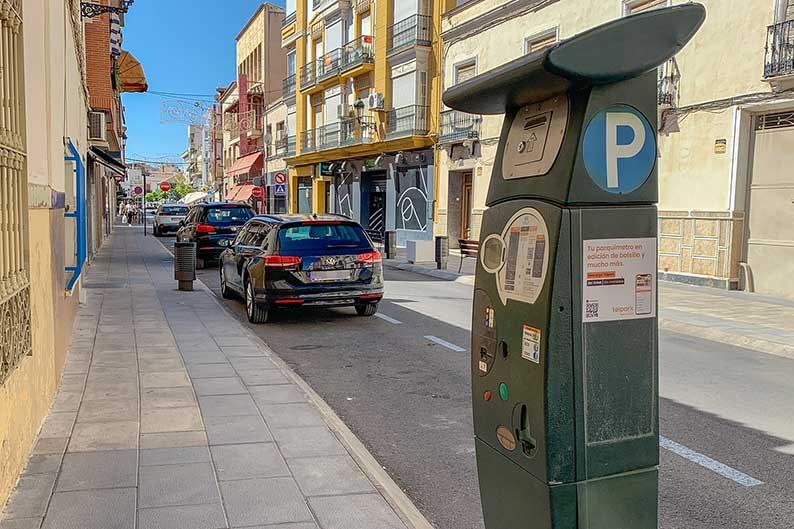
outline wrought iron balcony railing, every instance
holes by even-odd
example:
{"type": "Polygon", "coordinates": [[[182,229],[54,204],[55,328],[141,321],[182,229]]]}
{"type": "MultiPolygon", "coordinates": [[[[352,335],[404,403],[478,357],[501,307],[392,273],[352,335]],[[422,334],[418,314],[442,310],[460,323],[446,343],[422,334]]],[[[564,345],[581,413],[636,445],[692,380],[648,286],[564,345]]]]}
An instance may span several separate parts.
{"type": "Polygon", "coordinates": [[[301,154],[337,148],[339,147],[368,143],[375,141],[375,126],[374,119],[370,116],[357,118],[344,118],[337,122],[331,123],[312,129],[303,132],[301,136],[301,154]]]}
{"type": "Polygon", "coordinates": [[[376,127],[374,118],[370,116],[365,116],[354,118],[346,118],[341,120],[340,141],[340,145],[344,146],[370,143],[375,141],[375,135],[376,127]]]}
{"type": "Polygon", "coordinates": [[[285,100],[288,100],[294,98],[296,91],[296,75],[292,74],[283,80],[283,86],[282,95],[285,100]]]}
{"type": "Polygon", "coordinates": [[[282,28],[287,26],[291,24],[296,21],[296,11],[293,11],[293,12],[286,15],[282,22],[282,28]]]}
{"type": "Polygon", "coordinates": [[[794,19],[769,26],[766,45],[766,52],[764,74],[764,78],[769,78],[792,74],[794,74],[794,19]]]}
{"type": "Polygon", "coordinates": [[[388,54],[404,48],[412,46],[430,46],[432,37],[432,19],[430,16],[417,14],[408,17],[388,27],[388,54]]]}
{"type": "Polygon", "coordinates": [[[469,114],[454,110],[449,110],[441,113],[440,118],[440,126],[439,143],[448,143],[470,139],[477,139],[480,137],[482,118],[480,115],[469,114]]]}
{"type": "Polygon", "coordinates": [[[391,138],[405,136],[416,136],[427,135],[429,128],[428,116],[429,118],[428,106],[411,105],[390,110],[387,117],[386,132],[387,138],[391,138]]]}
{"type": "Polygon", "coordinates": [[[679,91],[679,87],[681,75],[675,58],[669,60],[666,64],[659,68],[658,86],[658,105],[665,107],[675,107],[678,105],[679,91]]]}
{"type": "Polygon", "coordinates": [[[364,63],[374,63],[374,37],[367,35],[363,35],[345,44],[342,49],[342,71],[347,70],[364,63]]]}
{"type": "Polygon", "coordinates": [[[317,150],[317,134],[316,136],[317,129],[309,129],[301,132],[301,154],[311,153],[317,150]]]}
{"type": "Polygon", "coordinates": [[[312,60],[300,67],[300,74],[301,88],[304,89],[314,85],[317,79],[318,65],[318,61],[312,60]]]}
{"type": "Polygon", "coordinates": [[[327,79],[327,78],[339,75],[341,70],[342,58],[342,50],[337,48],[321,56],[317,62],[317,67],[316,78],[317,82],[327,79]]]}
{"type": "Polygon", "coordinates": [[[296,135],[290,135],[278,141],[283,142],[283,157],[290,157],[295,156],[296,152],[296,135]]]}

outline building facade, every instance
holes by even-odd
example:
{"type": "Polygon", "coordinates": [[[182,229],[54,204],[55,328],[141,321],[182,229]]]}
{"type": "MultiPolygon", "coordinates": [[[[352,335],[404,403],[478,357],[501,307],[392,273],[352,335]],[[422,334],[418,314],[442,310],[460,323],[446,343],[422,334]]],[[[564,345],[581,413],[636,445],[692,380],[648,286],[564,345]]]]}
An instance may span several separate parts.
{"type": "Polygon", "coordinates": [[[442,3],[437,0],[387,0],[383,2],[336,0],[299,0],[287,3],[287,14],[282,31],[282,45],[287,53],[287,75],[284,80],[283,95],[287,105],[289,134],[295,131],[295,154],[286,158],[290,168],[289,191],[291,212],[333,212],[351,216],[373,232],[396,230],[400,246],[410,239],[432,239],[437,180],[432,147],[438,132],[441,50],[437,29],[440,25],[442,3]]]}
{"type": "MultiPolygon", "coordinates": [[[[794,137],[794,102],[789,92],[794,76],[793,34],[794,4],[791,0],[701,0],[708,12],[706,23],[688,46],[659,71],[660,134],[658,163],[660,182],[660,273],[668,279],[725,288],[750,287],[759,292],[794,296],[794,286],[787,279],[794,271],[794,205],[794,173],[780,170],[791,156],[794,137]]],[[[474,0],[449,7],[441,19],[441,37],[444,43],[444,87],[450,86],[525,54],[533,53],[594,26],[622,16],[683,2],[676,0],[570,0],[514,2],[499,0],[474,0]]],[[[440,174],[436,235],[448,235],[453,248],[459,239],[477,239],[503,116],[473,116],[445,110],[442,114],[437,158],[440,174]]]]}

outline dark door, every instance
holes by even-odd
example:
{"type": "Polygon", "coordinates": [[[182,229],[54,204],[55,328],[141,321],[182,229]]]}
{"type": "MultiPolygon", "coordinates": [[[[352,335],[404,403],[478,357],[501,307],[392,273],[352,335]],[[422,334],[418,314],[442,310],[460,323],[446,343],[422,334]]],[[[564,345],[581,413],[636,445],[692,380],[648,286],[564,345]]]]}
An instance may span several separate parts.
{"type": "Polygon", "coordinates": [[[382,191],[372,191],[369,193],[368,212],[368,230],[375,231],[381,233],[385,233],[385,215],[386,193],[382,191]]]}

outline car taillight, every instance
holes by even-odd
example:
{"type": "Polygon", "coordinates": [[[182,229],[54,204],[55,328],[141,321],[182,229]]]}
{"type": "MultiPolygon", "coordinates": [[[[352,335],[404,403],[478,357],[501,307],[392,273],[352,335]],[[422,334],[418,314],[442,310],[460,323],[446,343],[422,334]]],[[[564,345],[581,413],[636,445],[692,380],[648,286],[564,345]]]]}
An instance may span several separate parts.
{"type": "Polygon", "coordinates": [[[358,255],[357,261],[361,263],[381,263],[381,256],[380,252],[376,251],[364,253],[358,255]]]}
{"type": "Polygon", "coordinates": [[[296,268],[300,266],[302,261],[300,257],[296,256],[269,255],[265,257],[265,267],[280,268],[284,269],[289,268],[296,268]]]}
{"type": "Polygon", "coordinates": [[[215,228],[211,225],[205,224],[198,224],[195,229],[196,233],[199,233],[212,234],[216,232],[215,228]]]}

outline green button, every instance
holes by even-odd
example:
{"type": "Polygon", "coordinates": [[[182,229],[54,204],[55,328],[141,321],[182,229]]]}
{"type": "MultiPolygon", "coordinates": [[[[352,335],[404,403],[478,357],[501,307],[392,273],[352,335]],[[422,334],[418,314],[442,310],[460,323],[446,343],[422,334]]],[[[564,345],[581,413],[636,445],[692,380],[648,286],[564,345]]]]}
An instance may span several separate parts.
{"type": "Polygon", "coordinates": [[[508,386],[504,383],[500,383],[499,390],[500,396],[503,401],[507,401],[509,396],[508,386]]]}

